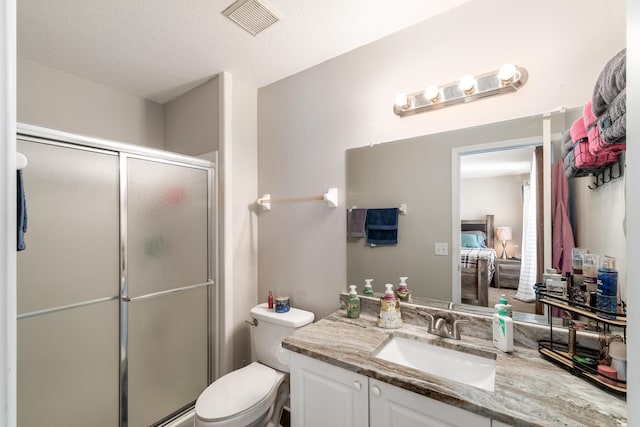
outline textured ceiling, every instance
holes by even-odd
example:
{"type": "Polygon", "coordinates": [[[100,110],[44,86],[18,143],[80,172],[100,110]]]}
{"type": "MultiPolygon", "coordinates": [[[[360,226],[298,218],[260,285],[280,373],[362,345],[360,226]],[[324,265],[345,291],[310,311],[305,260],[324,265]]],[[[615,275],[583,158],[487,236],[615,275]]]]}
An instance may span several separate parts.
{"type": "Polygon", "coordinates": [[[165,103],[222,71],[227,71],[251,86],[259,88],[424,20],[470,0],[270,0],[269,4],[284,18],[254,37],[220,14],[234,0],[19,0],[17,4],[18,56],[160,103],[165,103]]]}

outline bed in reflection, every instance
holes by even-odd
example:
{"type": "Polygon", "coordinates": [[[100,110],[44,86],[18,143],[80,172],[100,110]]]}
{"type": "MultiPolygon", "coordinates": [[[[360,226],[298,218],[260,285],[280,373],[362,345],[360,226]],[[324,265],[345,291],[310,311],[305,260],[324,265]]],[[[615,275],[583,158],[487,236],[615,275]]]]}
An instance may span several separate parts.
{"type": "Polygon", "coordinates": [[[496,252],[493,248],[494,240],[494,215],[488,215],[482,220],[461,220],[461,303],[482,306],[488,306],[489,296],[489,289],[495,269],[496,252]]]}

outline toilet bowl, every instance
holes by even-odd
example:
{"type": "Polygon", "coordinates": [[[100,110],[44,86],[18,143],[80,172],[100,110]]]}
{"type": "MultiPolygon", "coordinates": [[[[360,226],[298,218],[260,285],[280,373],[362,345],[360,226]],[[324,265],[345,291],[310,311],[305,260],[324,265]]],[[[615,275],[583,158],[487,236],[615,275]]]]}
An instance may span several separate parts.
{"type": "Polygon", "coordinates": [[[263,427],[278,427],[282,409],[289,396],[288,367],[288,350],[282,349],[281,341],[299,328],[312,322],[314,318],[313,313],[293,308],[288,313],[276,313],[263,303],[250,310],[253,319],[251,336],[258,361],[221,377],[206,388],[196,401],[194,427],[263,427]]]}
{"type": "Polygon", "coordinates": [[[231,372],[213,383],[201,394],[196,403],[196,427],[218,427],[263,426],[267,425],[272,415],[278,391],[286,377],[285,373],[277,371],[260,363],[254,362],[244,368],[231,372]]]}

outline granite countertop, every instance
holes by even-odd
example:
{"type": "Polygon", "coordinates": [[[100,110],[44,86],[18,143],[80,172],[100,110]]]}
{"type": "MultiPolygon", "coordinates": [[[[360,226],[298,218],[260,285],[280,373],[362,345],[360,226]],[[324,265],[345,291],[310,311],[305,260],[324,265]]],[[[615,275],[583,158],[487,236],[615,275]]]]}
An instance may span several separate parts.
{"type": "Polygon", "coordinates": [[[364,314],[358,319],[348,319],[344,310],[339,310],[320,320],[299,330],[282,342],[284,348],[425,396],[514,426],[626,426],[626,402],[624,398],[613,395],[543,359],[536,349],[519,346],[510,354],[497,351],[490,340],[463,335],[460,341],[428,335],[424,327],[405,323],[403,327],[393,330],[376,327],[376,317],[364,314]],[[373,357],[373,353],[394,333],[426,340],[447,347],[459,346],[478,351],[490,351],[496,355],[495,391],[491,392],[451,381],[373,357]]]}

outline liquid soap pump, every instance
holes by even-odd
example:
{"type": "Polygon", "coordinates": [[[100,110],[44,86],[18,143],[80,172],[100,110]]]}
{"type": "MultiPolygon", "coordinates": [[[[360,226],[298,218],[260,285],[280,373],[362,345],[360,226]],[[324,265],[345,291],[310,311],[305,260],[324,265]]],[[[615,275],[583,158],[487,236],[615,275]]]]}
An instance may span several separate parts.
{"type": "Polygon", "coordinates": [[[382,328],[386,328],[390,329],[402,327],[402,322],[400,308],[400,302],[395,296],[392,284],[385,284],[386,289],[384,295],[380,300],[380,312],[377,321],[377,325],[382,328]]]}
{"type": "Polygon", "coordinates": [[[360,314],[360,300],[357,294],[355,285],[350,285],[350,289],[347,307],[347,317],[352,318],[359,318],[360,314]]]}
{"type": "Polygon", "coordinates": [[[367,296],[372,296],[375,294],[374,293],[371,282],[374,280],[372,279],[365,279],[365,283],[364,287],[363,294],[367,296]]]}
{"type": "Polygon", "coordinates": [[[400,277],[400,282],[396,291],[396,296],[402,301],[412,302],[411,301],[411,295],[412,291],[407,287],[406,279],[407,281],[408,277],[400,277]]]}

